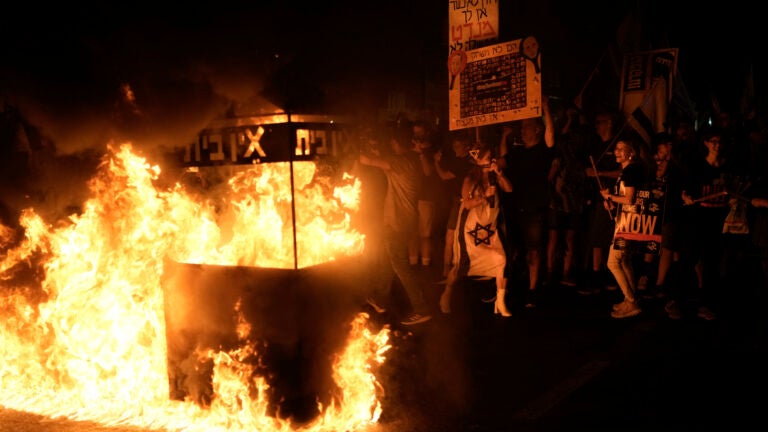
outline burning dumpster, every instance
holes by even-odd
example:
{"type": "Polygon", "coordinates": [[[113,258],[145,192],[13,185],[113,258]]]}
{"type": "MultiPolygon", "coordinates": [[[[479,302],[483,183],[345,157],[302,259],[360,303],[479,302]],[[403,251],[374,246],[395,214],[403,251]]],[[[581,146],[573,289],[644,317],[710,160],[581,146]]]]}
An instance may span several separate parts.
{"type": "Polygon", "coordinates": [[[297,417],[316,415],[318,402],[327,404],[326,396],[332,392],[331,363],[334,353],[342,349],[347,333],[346,327],[360,308],[354,286],[360,270],[355,257],[362,253],[363,237],[351,227],[350,213],[356,209],[356,181],[338,172],[339,146],[343,145],[341,122],[323,116],[295,116],[287,115],[226,119],[201,132],[197,142],[187,147],[183,155],[187,184],[211,198],[221,222],[227,225],[222,231],[229,245],[237,245],[237,253],[226,250],[204,257],[190,256],[188,260],[169,260],[164,264],[163,284],[171,398],[180,399],[190,398],[203,405],[210,403],[212,362],[200,354],[212,350],[232,350],[246,342],[257,344],[259,372],[268,375],[272,401],[279,414],[297,417]],[[247,322],[247,331],[240,327],[247,322]]]}
{"type": "MultiPolygon", "coordinates": [[[[156,164],[145,154],[158,150],[152,145],[142,150],[131,142],[108,143],[87,183],[87,196],[68,217],[49,220],[35,207],[24,208],[14,226],[0,225],[0,345],[3,351],[0,403],[4,408],[113,426],[123,425],[156,430],[291,430],[294,419],[301,419],[301,430],[354,430],[376,421],[381,412],[374,363],[382,364],[389,331],[370,332],[365,314],[356,312],[354,285],[357,255],[364,243],[348,219],[355,211],[357,181],[343,175],[329,156],[327,165],[307,154],[284,153],[288,160],[270,160],[270,123],[250,138],[245,131],[226,133],[234,141],[202,141],[197,165],[156,164]],[[232,148],[236,159],[259,141],[264,157],[248,159],[248,164],[224,164],[232,148]]],[[[287,122],[287,137],[306,136],[305,148],[317,148],[329,132],[287,122]]],[[[90,173],[90,160],[77,168],[90,173]]]]}

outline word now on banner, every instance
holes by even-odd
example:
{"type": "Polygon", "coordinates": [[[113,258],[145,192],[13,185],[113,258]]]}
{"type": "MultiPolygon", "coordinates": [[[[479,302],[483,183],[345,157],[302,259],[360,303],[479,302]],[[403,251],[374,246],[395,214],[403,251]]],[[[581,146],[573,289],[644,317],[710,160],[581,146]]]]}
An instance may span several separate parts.
{"type": "Polygon", "coordinates": [[[658,254],[660,250],[662,237],[662,229],[664,214],[664,207],[666,195],[666,185],[662,182],[656,182],[648,187],[637,190],[635,203],[630,205],[620,205],[617,211],[613,244],[613,248],[643,253],[658,254]]]}

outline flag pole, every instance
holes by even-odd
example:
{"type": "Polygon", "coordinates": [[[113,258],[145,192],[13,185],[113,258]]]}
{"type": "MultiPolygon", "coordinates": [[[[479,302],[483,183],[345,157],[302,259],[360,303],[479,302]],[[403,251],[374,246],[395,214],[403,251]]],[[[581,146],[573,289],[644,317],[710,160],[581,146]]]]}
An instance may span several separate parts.
{"type": "MultiPolygon", "coordinates": [[[[590,154],[589,159],[591,164],[595,175],[595,178],[597,182],[599,190],[602,192],[603,188],[602,184],[599,177],[598,171],[596,165],[592,156],[590,154]]],[[[609,208],[605,207],[605,208],[608,213],[611,220],[615,220],[613,214],[609,208]]]]}

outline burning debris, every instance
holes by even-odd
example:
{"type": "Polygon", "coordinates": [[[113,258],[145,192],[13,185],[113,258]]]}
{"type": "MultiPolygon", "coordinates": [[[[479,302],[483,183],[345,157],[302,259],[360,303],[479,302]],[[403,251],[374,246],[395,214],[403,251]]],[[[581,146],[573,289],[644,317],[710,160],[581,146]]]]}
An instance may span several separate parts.
{"type": "MultiPolygon", "coordinates": [[[[367,315],[354,313],[346,296],[332,291],[346,258],[362,249],[362,236],[349,226],[350,198],[330,198],[331,205],[317,200],[330,200],[314,180],[312,163],[297,167],[296,199],[297,213],[297,243],[306,246],[305,270],[290,275],[284,284],[275,284],[271,272],[293,272],[279,269],[285,241],[287,195],[278,188],[279,167],[239,171],[228,183],[230,193],[217,201],[189,193],[181,183],[171,183],[167,189],[159,188],[161,169],[135,153],[132,144],[110,145],[88,187],[91,197],[82,203],[81,210],[52,225],[32,208],[24,209],[18,222],[19,231],[3,225],[0,264],[0,351],[4,360],[0,370],[0,406],[48,416],[169,430],[354,430],[376,422],[380,413],[378,382],[374,374],[388,348],[388,328],[374,334],[366,327],[367,315]],[[207,294],[221,306],[211,317],[196,316],[188,303],[205,299],[184,296],[206,279],[188,280],[189,286],[174,286],[179,270],[188,267],[255,273],[261,263],[271,268],[253,284],[248,278],[226,281],[207,294]],[[315,398],[315,417],[298,419],[278,404],[293,387],[285,385],[282,396],[272,368],[284,358],[300,364],[299,380],[310,377],[298,393],[315,398]],[[294,303],[271,312],[306,316],[287,329],[257,321],[270,302],[289,302],[293,295],[294,303]],[[309,274],[311,296],[301,299],[294,279],[309,274]],[[199,375],[175,380],[177,371],[199,370],[199,375]],[[316,266],[318,257],[332,258],[332,267],[316,266]],[[185,339],[183,331],[197,325],[202,331],[185,339]],[[198,368],[209,367],[210,379],[198,368]],[[270,341],[270,330],[279,336],[270,341]],[[270,290],[275,296],[260,296],[270,290]]],[[[343,193],[355,192],[357,185],[347,179],[343,193]]]]}

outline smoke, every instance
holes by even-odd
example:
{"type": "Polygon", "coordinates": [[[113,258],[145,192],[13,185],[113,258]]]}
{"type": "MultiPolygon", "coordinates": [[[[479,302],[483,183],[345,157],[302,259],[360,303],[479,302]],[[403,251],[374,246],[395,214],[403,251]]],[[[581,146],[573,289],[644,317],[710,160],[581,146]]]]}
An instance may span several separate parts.
{"type": "MultiPolygon", "coordinates": [[[[194,74],[169,75],[159,74],[140,74],[120,79],[113,78],[89,83],[73,83],[64,86],[32,76],[0,77],[1,82],[18,84],[1,92],[5,106],[18,112],[19,124],[2,125],[19,131],[10,139],[1,143],[5,153],[20,155],[21,166],[13,168],[13,181],[3,199],[6,205],[17,211],[23,207],[31,206],[57,219],[69,213],[87,198],[86,182],[95,171],[97,162],[109,142],[130,142],[153,163],[164,165],[174,161],[169,156],[179,154],[177,150],[197,140],[197,133],[235,102],[235,86],[229,77],[219,75],[209,77],[200,72],[206,68],[198,68],[194,74]],[[20,138],[31,143],[23,146],[17,145],[20,138]],[[215,89],[225,89],[229,95],[218,94],[215,89]]],[[[13,162],[2,162],[4,166],[13,162]]]]}
{"type": "Polygon", "coordinates": [[[0,146],[5,156],[0,166],[3,170],[2,205],[11,215],[2,217],[7,222],[23,207],[45,208],[55,218],[64,215],[81,203],[87,194],[86,182],[94,172],[98,159],[110,143],[130,142],[153,163],[170,166],[179,150],[197,140],[197,134],[215,119],[233,113],[240,115],[258,112],[259,97],[267,70],[264,53],[250,51],[225,40],[226,32],[219,32],[213,27],[200,31],[180,17],[173,21],[127,15],[115,16],[112,11],[89,10],[87,16],[75,17],[77,10],[71,10],[64,16],[35,16],[35,27],[9,16],[0,17],[0,35],[4,42],[0,48],[0,128],[14,133],[0,135],[0,146]],[[13,110],[13,120],[7,114],[13,110]]]}
{"type": "Polygon", "coordinates": [[[222,116],[233,107],[247,106],[261,91],[270,53],[249,47],[245,36],[233,33],[239,28],[235,22],[213,20],[209,11],[196,11],[199,15],[147,15],[138,10],[117,12],[90,6],[86,13],[73,6],[58,14],[34,15],[34,27],[19,18],[35,12],[20,10],[16,17],[6,16],[0,19],[0,35],[5,43],[0,48],[0,101],[14,105],[26,119],[54,143],[59,154],[72,154],[88,149],[104,149],[108,141],[131,141],[135,146],[151,148],[182,146],[195,139],[198,132],[215,118],[222,116]]]}
{"type": "Polygon", "coordinates": [[[53,143],[58,154],[73,154],[89,149],[103,149],[109,141],[130,141],[141,148],[171,148],[185,145],[195,140],[198,132],[215,118],[222,116],[232,105],[240,105],[252,98],[258,91],[258,80],[248,81],[244,72],[238,71],[233,75],[227,75],[215,68],[202,64],[174,75],[165,74],[161,67],[157,72],[132,74],[107,78],[99,77],[105,82],[73,83],[61,87],[43,77],[11,76],[7,73],[1,77],[4,83],[13,83],[12,88],[3,88],[1,94],[5,102],[17,108],[26,121],[53,143]]]}

